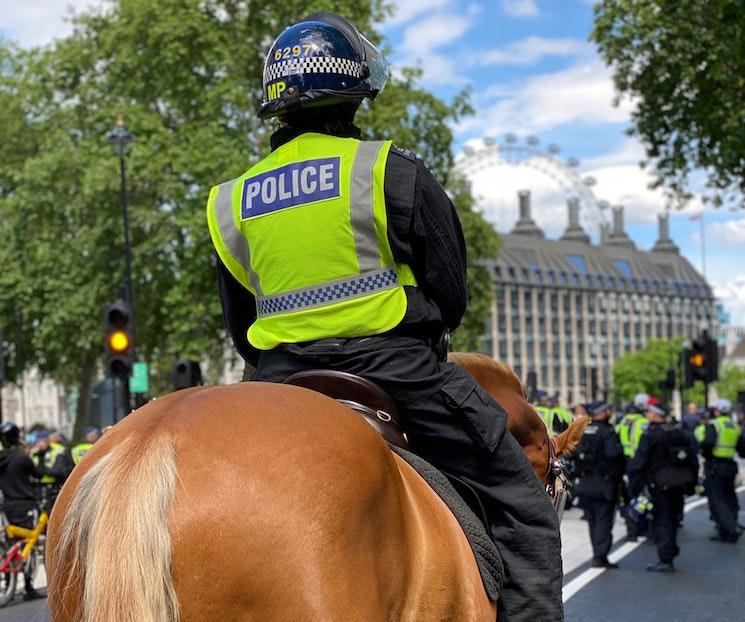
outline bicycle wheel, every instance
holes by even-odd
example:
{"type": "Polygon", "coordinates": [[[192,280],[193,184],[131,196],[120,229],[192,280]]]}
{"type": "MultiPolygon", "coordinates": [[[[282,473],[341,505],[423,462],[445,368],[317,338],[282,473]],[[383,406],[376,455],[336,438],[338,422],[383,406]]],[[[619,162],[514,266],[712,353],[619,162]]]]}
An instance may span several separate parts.
{"type": "MultiPolygon", "coordinates": [[[[3,607],[9,603],[13,598],[15,594],[18,577],[18,573],[14,572],[8,572],[4,573],[0,573],[0,607],[3,607]]],[[[0,560],[5,559],[8,553],[8,548],[6,544],[0,542],[0,560]]]]}

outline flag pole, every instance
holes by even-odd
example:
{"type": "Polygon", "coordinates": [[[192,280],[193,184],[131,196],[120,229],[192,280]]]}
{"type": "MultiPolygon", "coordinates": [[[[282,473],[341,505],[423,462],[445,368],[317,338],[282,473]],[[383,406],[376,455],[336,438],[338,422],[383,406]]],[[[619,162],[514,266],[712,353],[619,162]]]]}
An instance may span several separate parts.
{"type": "Polygon", "coordinates": [[[701,258],[702,274],[705,280],[706,278],[706,257],[705,253],[704,220],[704,212],[701,212],[699,222],[700,220],[700,227],[701,249],[701,258]]]}

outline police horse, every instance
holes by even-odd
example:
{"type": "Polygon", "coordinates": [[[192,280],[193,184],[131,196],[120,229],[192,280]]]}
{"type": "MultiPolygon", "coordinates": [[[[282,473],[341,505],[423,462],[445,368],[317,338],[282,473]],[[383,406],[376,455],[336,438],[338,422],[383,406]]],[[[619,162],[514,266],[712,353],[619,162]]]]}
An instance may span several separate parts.
{"type": "MultiPolygon", "coordinates": [[[[50,609],[54,622],[182,622],[213,620],[283,622],[290,620],[357,621],[494,621],[497,606],[487,598],[471,547],[450,510],[408,463],[392,452],[375,429],[336,400],[303,387],[252,382],[181,390],[145,405],[109,430],[79,464],[61,491],[49,526],[47,557],[50,609]]],[[[584,425],[579,423],[550,441],[540,418],[526,402],[521,385],[509,368],[480,355],[453,355],[509,412],[509,428],[525,449],[539,479],[553,479],[551,462],[578,442],[584,425]]]]}

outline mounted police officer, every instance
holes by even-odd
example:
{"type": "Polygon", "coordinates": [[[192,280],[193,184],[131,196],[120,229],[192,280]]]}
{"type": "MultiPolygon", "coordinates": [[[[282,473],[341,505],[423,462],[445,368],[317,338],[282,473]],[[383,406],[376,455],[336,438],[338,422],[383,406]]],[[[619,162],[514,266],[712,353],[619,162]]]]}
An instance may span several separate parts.
{"type": "Polygon", "coordinates": [[[324,368],[358,374],[384,387],[398,403],[412,450],[442,469],[461,477],[481,493],[489,515],[490,529],[507,569],[500,604],[505,620],[555,621],[562,618],[560,546],[557,517],[518,444],[506,428],[506,413],[463,369],[444,361],[446,348],[437,348],[442,334],[459,326],[467,302],[465,245],[458,217],[446,192],[416,156],[385,141],[364,141],[352,121],[363,98],[375,99],[386,83],[388,67],[379,52],[346,19],[334,14],[319,12],[287,28],[270,47],[264,69],[264,100],[257,112],[262,119],[276,117],[283,126],[271,136],[271,153],[241,176],[211,189],[207,208],[210,233],[219,258],[219,287],[225,322],[239,351],[256,369],[253,379],[278,382],[299,371],[324,368]]]}
{"type": "Polygon", "coordinates": [[[677,424],[665,423],[665,411],[657,406],[648,404],[645,415],[650,423],[646,432],[642,435],[638,448],[628,466],[631,495],[635,497],[648,487],[654,508],[652,526],[653,534],[658,553],[659,561],[655,564],[648,566],[646,570],[662,572],[675,572],[673,560],[679,553],[676,539],[680,516],[683,510],[685,494],[693,492],[698,472],[697,446],[693,436],[681,429],[677,424]]]}
{"type": "Polygon", "coordinates": [[[713,418],[706,424],[696,429],[696,434],[700,449],[705,459],[705,488],[709,503],[709,507],[716,524],[718,534],[712,537],[711,540],[729,543],[734,543],[738,540],[740,533],[737,520],[739,507],[735,490],[735,480],[738,468],[734,460],[735,454],[745,457],[745,436],[740,428],[732,421],[730,400],[720,399],[716,405],[713,418]]]}
{"type": "MultiPolygon", "coordinates": [[[[34,513],[39,507],[32,478],[38,480],[47,474],[43,463],[38,467],[25,452],[20,440],[20,432],[16,424],[10,421],[6,421],[0,425],[0,440],[3,448],[0,454],[0,488],[3,498],[3,508],[9,523],[29,529],[34,528],[34,513]]],[[[25,590],[22,600],[31,600],[44,597],[33,586],[33,577],[24,572],[25,590]]]]}
{"type": "Polygon", "coordinates": [[[588,524],[593,551],[592,567],[617,568],[616,564],[609,562],[607,556],[611,548],[613,522],[619,486],[623,475],[624,467],[623,449],[617,434],[609,422],[613,407],[604,402],[595,402],[588,405],[586,409],[592,417],[592,422],[585,430],[581,441],[575,452],[577,475],[579,479],[574,492],[580,497],[580,505],[584,510],[588,524]]]}

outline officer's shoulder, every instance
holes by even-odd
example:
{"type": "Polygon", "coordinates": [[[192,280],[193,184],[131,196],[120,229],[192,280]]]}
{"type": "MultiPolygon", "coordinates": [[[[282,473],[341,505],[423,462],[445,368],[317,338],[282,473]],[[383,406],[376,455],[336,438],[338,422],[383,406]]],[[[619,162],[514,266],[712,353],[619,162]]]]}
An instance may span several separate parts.
{"type": "Polygon", "coordinates": [[[399,156],[414,163],[418,163],[421,162],[416,153],[410,150],[396,146],[397,145],[392,145],[390,149],[390,153],[396,156],[399,156]]]}

